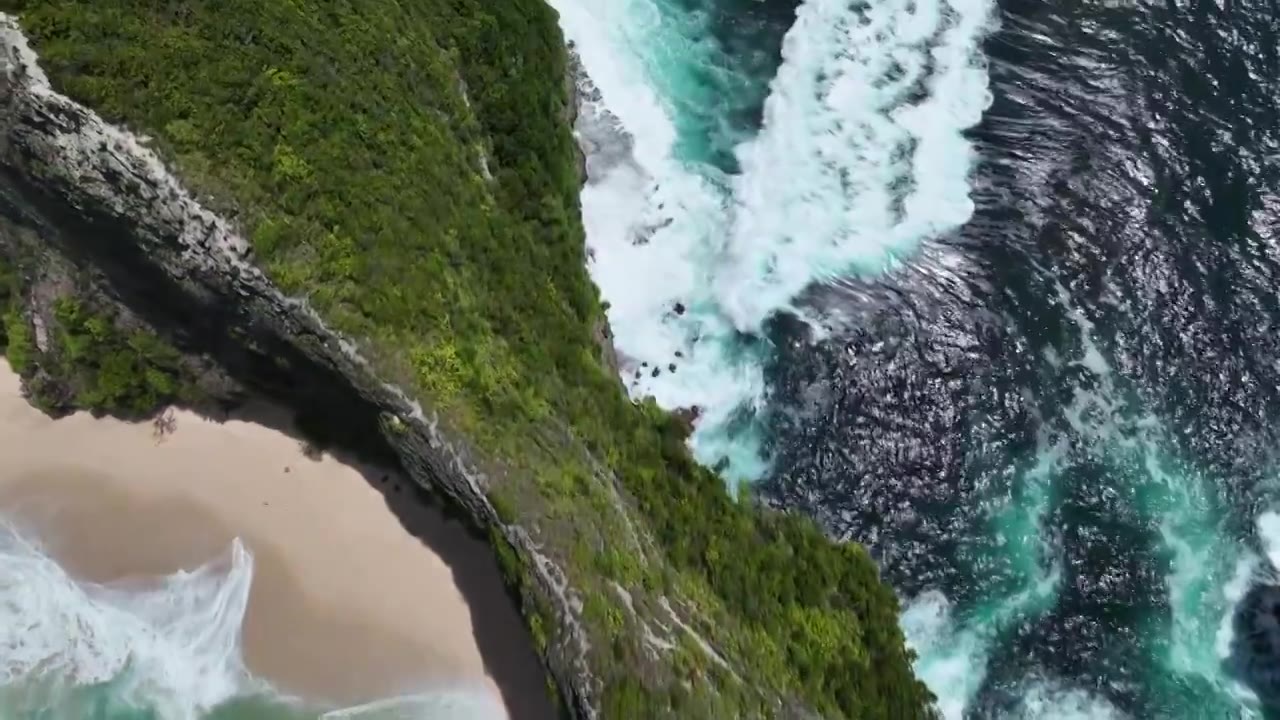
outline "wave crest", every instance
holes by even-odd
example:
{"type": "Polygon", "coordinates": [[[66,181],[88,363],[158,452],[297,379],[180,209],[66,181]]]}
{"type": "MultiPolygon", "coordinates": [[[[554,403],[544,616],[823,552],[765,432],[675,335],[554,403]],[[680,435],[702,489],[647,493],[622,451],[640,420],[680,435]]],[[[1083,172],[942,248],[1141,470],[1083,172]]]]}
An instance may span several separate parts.
{"type": "Polygon", "coordinates": [[[154,708],[163,718],[196,718],[249,687],[250,680],[240,655],[239,636],[247,605],[253,570],[253,555],[236,539],[224,554],[190,572],[183,571],[127,588],[76,581],[35,543],[8,526],[0,527],[0,684],[11,694],[21,694],[20,688],[54,685],[70,687],[114,683],[113,695],[126,704],[154,708]]]}
{"type": "Polygon", "coordinates": [[[780,311],[809,315],[796,301],[808,287],[854,274],[880,273],[912,253],[919,244],[960,226],[972,213],[968,182],[975,155],[963,131],[977,123],[990,100],[980,41],[992,24],[992,0],[896,0],[873,4],[848,0],[806,0],[783,40],[781,64],[771,82],[760,132],[736,146],[734,166],[719,168],[691,149],[689,111],[706,99],[698,74],[733,72],[715,65],[722,56],[695,13],[661,0],[551,0],[596,87],[580,114],[579,127],[591,176],[582,198],[593,276],[610,305],[609,316],[629,388],[635,396],[651,396],[666,408],[697,406],[701,416],[692,442],[699,459],[711,465],[727,457],[732,477],[758,478],[768,467],[759,455],[760,433],[754,418],[765,408],[763,368],[770,356],[763,325],[780,311]]]}

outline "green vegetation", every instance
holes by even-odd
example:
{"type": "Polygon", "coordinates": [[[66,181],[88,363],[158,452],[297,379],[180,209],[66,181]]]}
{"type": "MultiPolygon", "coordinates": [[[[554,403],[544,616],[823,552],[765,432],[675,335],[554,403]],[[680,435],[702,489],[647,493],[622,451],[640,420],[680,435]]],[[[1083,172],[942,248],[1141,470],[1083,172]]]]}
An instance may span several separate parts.
{"type": "Polygon", "coordinates": [[[22,373],[30,367],[34,350],[34,337],[21,314],[17,289],[17,279],[12,268],[0,256],[0,347],[14,372],[22,373]]]}
{"type": "Polygon", "coordinates": [[[55,299],[49,333],[51,343],[46,353],[36,348],[34,331],[25,314],[17,286],[12,277],[0,273],[0,305],[6,308],[0,321],[0,348],[13,369],[21,375],[31,376],[37,368],[42,372],[31,381],[28,388],[35,403],[51,412],[77,408],[124,417],[141,417],[168,403],[194,400],[193,389],[177,351],[147,330],[122,331],[112,315],[88,310],[74,297],[66,296],[55,299]]]}
{"type": "MultiPolygon", "coordinates": [[[[503,516],[531,529],[593,604],[584,615],[611,718],[769,715],[768,697],[795,696],[832,718],[926,718],[929,692],[913,677],[897,621],[898,604],[862,547],[831,544],[810,522],[734,502],[717,476],[690,460],[681,424],[649,403],[635,406],[599,362],[590,329],[603,310],[586,273],[573,140],[566,122],[565,53],[553,12],[540,0],[187,0],[165,3],[124,0],[2,0],[0,8],[18,11],[56,85],[114,120],[148,133],[194,187],[235,211],[266,271],[288,292],[306,296],[334,327],[360,339],[378,369],[434,406],[498,468],[492,495],[503,516]],[[661,652],[643,644],[642,630],[668,597],[691,626],[661,652]]],[[[165,393],[166,381],[146,369],[158,346],[100,338],[90,316],[68,307],[64,341],[74,357],[93,357],[98,379],[86,401],[110,406],[165,393]]],[[[495,543],[544,648],[555,641],[521,558],[503,541],[495,543]]]]}
{"type": "Polygon", "coordinates": [[[97,412],[129,417],[145,416],[164,404],[186,398],[180,396],[187,386],[178,352],[150,332],[142,330],[123,332],[116,328],[110,316],[89,311],[76,298],[62,297],[54,302],[57,350],[48,357],[60,366],[51,370],[52,375],[69,383],[74,390],[73,406],[97,412]]]}
{"type": "Polygon", "coordinates": [[[15,269],[4,257],[0,256],[0,348],[12,369],[21,375],[29,371],[33,364],[36,351],[34,335],[22,313],[19,281],[15,269]]]}
{"type": "Polygon", "coordinates": [[[12,369],[19,374],[26,374],[33,365],[35,352],[34,335],[21,314],[20,309],[12,305],[5,313],[1,322],[5,331],[5,355],[12,369]]]}

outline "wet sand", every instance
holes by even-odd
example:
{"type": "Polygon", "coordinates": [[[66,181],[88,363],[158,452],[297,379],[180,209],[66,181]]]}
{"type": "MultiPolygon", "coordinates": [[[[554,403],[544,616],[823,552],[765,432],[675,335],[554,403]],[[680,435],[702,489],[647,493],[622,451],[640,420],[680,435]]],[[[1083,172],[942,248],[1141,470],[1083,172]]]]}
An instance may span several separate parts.
{"type": "MultiPolygon", "coordinates": [[[[81,414],[54,421],[29,406],[20,395],[18,378],[0,362],[0,512],[37,534],[54,556],[72,575],[101,583],[192,569],[224,553],[236,536],[254,553],[254,574],[242,645],[249,669],[290,693],[344,705],[441,686],[470,685],[498,692],[479,650],[472,614],[449,565],[406,529],[406,520],[358,468],[306,451],[295,437],[245,421],[214,422],[189,412],[170,411],[171,425],[164,432],[151,423],[133,424],[81,414]]],[[[519,707],[512,699],[530,688],[503,688],[508,707],[519,707]]],[[[400,480],[379,475],[373,479],[399,488],[400,480]]]]}

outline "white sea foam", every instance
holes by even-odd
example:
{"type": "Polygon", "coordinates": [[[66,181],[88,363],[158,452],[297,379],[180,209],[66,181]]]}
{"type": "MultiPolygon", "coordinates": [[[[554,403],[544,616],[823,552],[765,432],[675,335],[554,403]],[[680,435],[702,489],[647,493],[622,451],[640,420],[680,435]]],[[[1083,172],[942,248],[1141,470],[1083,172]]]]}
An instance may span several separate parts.
{"type": "Polygon", "coordinates": [[[1260,705],[1257,695],[1242,682],[1221,672],[1221,667],[1230,660],[1234,641],[1234,623],[1236,610],[1248,591],[1259,579],[1268,580],[1274,578],[1275,569],[1266,567],[1259,557],[1247,551],[1237,560],[1232,577],[1221,590],[1225,599],[1225,608],[1221,614],[1215,638],[1215,654],[1224,691],[1235,700],[1241,710],[1242,717],[1249,718],[1256,716],[1260,705]]]}
{"type": "MultiPolygon", "coordinates": [[[[717,243],[728,227],[727,196],[703,168],[689,166],[674,155],[677,134],[673,78],[662,70],[672,65],[667,53],[693,49],[665,19],[664,9],[650,0],[620,0],[600,3],[583,0],[553,0],[563,27],[604,99],[602,104],[584,109],[578,130],[588,137],[587,147],[610,156],[610,163],[588,163],[592,174],[582,194],[583,217],[592,257],[589,269],[610,305],[609,316],[629,387],[636,396],[652,396],[664,407],[697,406],[704,412],[694,444],[702,460],[712,462],[735,449],[715,441],[736,410],[761,399],[763,386],[758,356],[740,347],[710,293],[717,243]],[[630,156],[613,159],[624,144],[630,156]]],[[[736,458],[735,470],[742,475],[756,475],[763,467],[744,454],[736,458]]]]}
{"type": "Polygon", "coordinates": [[[363,705],[332,711],[323,715],[321,720],[504,720],[508,717],[504,708],[493,694],[480,688],[452,688],[428,693],[386,699],[363,705]]]}
{"type": "Polygon", "coordinates": [[[737,151],[744,172],[733,180],[735,214],[724,253],[715,270],[717,303],[741,331],[756,331],[770,314],[785,307],[812,282],[838,278],[851,272],[878,272],[923,241],[959,227],[973,214],[968,185],[975,153],[961,132],[977,124],[990,101],[986,68],[978,43],[991,24],[992,3],[987,0],[891,0],[869,3],[846,0],[807,0],[783,44],[783,62],[772,85],[760,135],[737,151]]]}
{"type": "Polygon", "coordinates": [[[631,157],[595,165],[582,199],[593,276],[611,306],[609,314],[631,391],[668,407],[698,406],[703,412],[693,446],[704,462],[730,456],[733,475],[751,477],[762,471],[747,417],[763,405],[762,349],[739,333],[758,334],[770,315],[792,307],[795,297],[811,285],[852,273],[881,271],[921,242],[961,225],[972,213],[968,184],[974,154],[961,132],[976,123],[989,102],[986,72],[978,44],[991,22],[991,0],[893,0],[871,4],[846,0],[807,0],[783,43],[784,60],[772,85],[761,132],[736,150],[742,174],[727,178],[717,169],[676,156],[682,105],[698,92],[688,70],[715,59],[690,16],[657,0],[551,0],[603,100],[599,107],[586,109],[580,128],[589,151],[612,153],[626,137],[631,157]],[[612,143],[600,119],[616,121],[612,143]]]}
{"type": "MultiPolygon", "coordinates": [[[[937,697],[937,708],[944,720],[962,720],[985,679],[991,640],[981,628],[958,628],[949,601],[941,593],[927,592],[908,604],[903,614],[902,624],[910,645],[919,656],[915,666],[916,673],[937,697]]],[[[1021,691],[1017,706],[999,715],[1002,720],[1122,720],[1125,716],[1104,699],[1077,689],[1042,680],[1028,683],[1021,691]]]]}
{"type": "Polygon", "coordinates": [[[917,675],[937,697],[937,707],[945,720],[962,720],[964,712],[985,678],[989,644],[982,634],[971,629],[960,629],[953,617],[953,609],[947,597],[939,591],[926,591],[905,606],[900,622],[909,646],[918,656],[914,668],[917,675]]]}
{"type": "Polygon", "coordinates": [[[1056,598],[1062,573],[1056,563],[1021,579],[1027,584],[1010,595],[996,598],[959,618],[949,599],[941,592],[934,590],[924,592],[905,605],[900,621],[907,643],[918,655],[913,669],[938,699],[938,708],[945,720],[961,720],[985,680],[990,652],[1002,632],[1021,619],[1044,610],[1056,598]]]}
{"type": "MultiPolygon", "coordinates": [[[[1056,284],[1057,297],[1078,331],[1080,355],[1068,364],[1092,374],[1092,382],[1074,387],[1072,401],[1063,411],[1073,435],[1089,443],[1093,452],[1108,455],[1134,471],[1113,473],[1116,497],[1126,496],[1136,503],[1134,509],[1155,521],[1169,561],[1164,581],[1169,605],[1169,633],[1156,660],[1164,671],[1213,687],[1236,707],[1249,706],[1253,694],[1222,671],[1231,649],[1233,610],[1254,580],[1258,565],[1257,558],[1228,537],[1214,482],[1169,451],[1170,436],[1157,416],[1136,414],[1127,407],[1120,374],[1116,373],[1097,342],[1095,327],[1062,284],[1056,284]]],[[[1277,535],[1280,539],[1280,516],[1276,517],[1277,535]]]]}
{"type": "MultiPolygon", "coordinates": [[[[15,700],[24,709],[75,715],[82,712],[70,689],[110,683],[112,700],[126,707],[149,708],[167,720],[195,720],[233,697],[274,693],[268,684],[249,675],[241,656],[240,639],[254,567],[251,552],[237,539],[222,555],[194,570],[117,586],[80,582],[68,575],[39,545],[7,524],[0,524],[0,717],[7,717],[15,700]]],[[[485,687],[442,688],[327,712],[325,720],[504,720],[508,717],[498,697],[485,687]]]]}
{"type": "Polygon", "coordinates": [[[1128,717],[1106,700],[1076,688],[1065,687],[1049,681],[1039,681],[1024,688],[1019,706],[1006,716],[1006,720],[1122,720],[1128,717]]]}
{"type": "Polygon", "coordinates": [[[1256,527],[1266,558],[1269,562],[1271,567],[1280,572],[1280,512],[1274,511],[1261,512],[1256,522],[1256,527]]]}
{"type": "Polygon", "coordinates": [[[75,581],[35,543],[6,525],[0,529],[0,687],[40,680],[78,686],[122,680],[121,694],[128,700],[154,707],[164,718],[191,719],[248,688],[250,681],[239,652],[239,635],[247,603],[253,568],[252,554],[237,540],[224,555],[191,572],[179,572],[144,586],[133,585],[126,589],[75,581]]]}
{"type": "MultiPolygon", "coordinates": [[[[955,620],[950,602],[942,593],[931,591],[923,594],[907,605],[902,617],[902,625],[910,646],[919,655],[914,670],[937,697],[937,708],[944,720],[962,720],[986,677],[991,638],[986,628],[981,626],[965,628],[955,620]]],[[[1016,706],[998,715],[1003,720],[1123,720],[1126,716],[1105,700],[1080,690],[1044,680],[1035,680],[1022,689],[1016,706]]]]}
{"type": "Polygon", "coordinates": [[[990,652],[1002,633],[1020,621],[1045,611],[1057,597],[1063,574],[1060,552],[1053,546],[1043,528],[1044,516],[1051,510],[1054,497],[1052,481],[1065,449],[1040,437],[1036,464],[1018,476],[1019,487],[993,493],[1005,500],[1002,506],[992,508],[990,525],[1005,573],[1001,573],[1015,583],[959,616],[946,595],[935,590],[924,592],[907,604],[899,621],[908,643],[918,654],[914,669],[938,699],[938,708],[945,720],[961,720],[985,680],[990,652]]]}

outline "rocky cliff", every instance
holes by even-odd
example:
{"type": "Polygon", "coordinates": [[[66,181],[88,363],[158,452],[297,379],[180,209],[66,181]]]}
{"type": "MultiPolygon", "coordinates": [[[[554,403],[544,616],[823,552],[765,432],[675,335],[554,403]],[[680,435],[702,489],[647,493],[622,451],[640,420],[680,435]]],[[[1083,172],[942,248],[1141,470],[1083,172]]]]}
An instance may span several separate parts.
{"type": "Polygon", "coordinates": [[[693,462],[684,444],[688,426],[651,403],[633,403],[622,393],[601,305],[587,275],[576,191],[591,158],[575,157],[566,82],[590,93],[589,82],[566,59],[554,15],[540,0],[323,3],[190,0],[181,15],[120,0],[0,0],[0,9],[19,9],[27,32],[0,14],[0,276],[7,260],[22,277],[0,285],[9,360],[23,369],[33,398],[56,408],[112,400],[106,411],[140,411],[152,398],[218,404],[258,393],[294,408],[314,434],[397,465],[488,536],[567,713],[580,718],[811,718],[929,718],[928,691],[914,677],[897,623],[897,601],[863,548],[832,543],[808,520],[733,501],[716,475],[693,462]],[[115,376],[59,379],[56,342],[76,307],[57,298],[70,291],[102,314],[88,330],[102,334],[107,316],[126,339],[101,341],[143,380],[130,384],[115,376]]]}
{"type": "MultiPolygon", "coordinates": [[[[286,297],[251,262],[251,246],[230,223],[203,207],[140,138],[104,122],[100,116],[54,92],[15,21],[7,16],[0,24],[0,248],[8,253],[40,253],[39,266],[66,262],[92,279],[93,292],[103,293],[169,338],[207,371],[202,381],[218,400],[234,401],[241,392],[259,393],[288,405],[342,443],[363,452],[388,452],[420,485],[447,496],[477,528],[492,528],[522,557],[535,593],[556,615],[558,641],[546,652],[547,665],[575,717],[598,718],[601,686],[585,658],[587,643],[579,618],[581,608],[558,565],[542,554],[522,526],[502,523],[486,495],[487,476],[477,468],[465,443],[444,433],[435,418],[397,388],[378,380],[354,342],[331,330],[305,302],[286,297]]],[[[38,332],[41,314],[31,314],[38,332]]]]}

